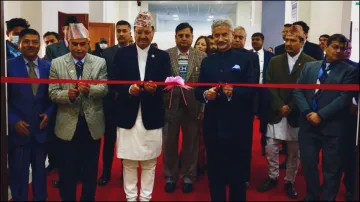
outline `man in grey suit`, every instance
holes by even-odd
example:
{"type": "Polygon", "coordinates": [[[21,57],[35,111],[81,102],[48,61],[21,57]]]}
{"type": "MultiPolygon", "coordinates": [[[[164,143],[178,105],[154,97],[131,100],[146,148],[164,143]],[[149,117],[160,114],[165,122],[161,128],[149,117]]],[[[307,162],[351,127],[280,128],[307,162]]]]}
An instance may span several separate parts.
{"type": "MultiPolygon", "coordinates": [[[[114,123],[115,117],[114,109],[115,105],[115,100],[117,100],[118,94],[114,91],[110,90],[113,88],[109,88],[109,92],[103,99],[104,104],[105,122],[104,144],[103,147],[103,171],[98,183],[99,186],[103,186],[107,184],[111,177],[111,171],[114,153],[114,148],[117,135],[116,136],[117,127],[115,121],[114,123]]],[[[113,61],[115,55],[119,48],[128,46],[131,35],[131,25],[126,21],[122,20],[117,22],[116,27],[116,33],[118,44],[108,48],[103,51],[103,55],[106,61],[108,74],[109,79],[112,75],[113,61]]]]}
{"type": "MultiPolygon", "coordinates": [[[[320,150],[322,150],[322,166],[324,182],[322,189],[322,200],[329,201],[335,201],[339,189],[342,172],[342,164],[343,154],[345,147],[346,134],[343,133],[347,128],[347,124],[348,108],[355,93],[344,90],[324,90],[314,89],[310,90],[296,89],[294,92],[297,104],[302,114],[299,119],[299,136],[300,156],[303,168],[307,189],[307,195],[304,201],[320,200],[321,190],[317,160],[320,150]]],[[[354,84],[358,83],[358,70],[343,61],[344,54],[347,44],[345,36],[338,34],[334,34],[327,40],[326,56],[323,61],[319,61],[306,63],[304,68],[297,83],[302,84],[354,84]]]]}
{"type": "Polygon", "coordinates": [[[90,201],[95,201],[95,196],[100,148],[100,140],[104,132],[104,116],[102,99],[107,92],[107,86],[104,84],[88,84],[76,81],[79,79],[84,80],[107,80],[107,74],[106,63],[104,59],[87,53],[89,45],[89,33],[82,23],[68,25],[70,29],[69,33],[70,53],[55,59],[52,62],[50,73],[50,79],[70,79],[74,80],[74,84],[49,84],[49,96],[58,106],[56,120],[55,133],[59,142],[59,146],[61,155],[59,173],[61,180],[59,186],[62,201],[76,201],[76,195],[77,175],[81,169],[83,185],[82,190],[81,200],[90,201]]]}
{"type": "MultiPolygon", "coordinates": [[[[174,87],[171,99],[170,92],[164,96],[164,107],[166,111],[165,118],[163,150],[164,166],[164,175],[166,179],[165,191],[171,193],[175,191],[179,165],[178,146],[180,127],[182,128],[183,139],[181,153],[181,177],[183,181],[183,192],[188,193],[192,192],[192,185],[196,177],[198,154],[199,149],[198,128],[199,124],[198,120],[202,118],[203,106],[197,101],[193,90],[183,90],[186,101],[186,105],[184,100],[183,95],[179,87],[174,87]]],[[[167,50],[170,56],[172,67],[172,76],[180,76],[187,82],[197,82],[200,70],[201,61],[207,56],[204,52],[190,48],[193,41],[193,28],[187,23],[180,23],[175,30],[176,47],[167,50]]]]}

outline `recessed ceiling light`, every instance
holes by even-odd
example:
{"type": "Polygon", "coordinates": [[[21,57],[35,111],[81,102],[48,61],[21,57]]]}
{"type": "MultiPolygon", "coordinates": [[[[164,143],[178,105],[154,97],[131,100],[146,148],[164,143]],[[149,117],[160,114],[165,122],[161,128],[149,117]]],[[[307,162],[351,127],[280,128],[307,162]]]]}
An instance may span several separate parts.
{"type": "Polygon", "coordinates": [[[175,21],[179,21],[179,18],[174,18],[175,21]]]}
{"type": "Polygon", "coordinates": [[[176,14],[172,15],[172,17],[176,18],[180,17],[176,14]]]}
{"type": "Polygon", "coordinates": [[[210,19],[213,19],[214,17],[215,16],[211,15],[207,17],[210,19]]]}
{"type": "Polygon", "coordinates": [[[207,21],[212,21],[212,19],[208,18],[207,21]]]}

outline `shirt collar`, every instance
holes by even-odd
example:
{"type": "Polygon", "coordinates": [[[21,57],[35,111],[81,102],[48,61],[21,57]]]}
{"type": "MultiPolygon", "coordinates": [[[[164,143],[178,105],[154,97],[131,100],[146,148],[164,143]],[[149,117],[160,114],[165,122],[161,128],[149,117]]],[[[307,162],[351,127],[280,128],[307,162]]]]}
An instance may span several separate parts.
{"type": "MultiPolygon", "coordinates": [[[[181,53],[179,49],[177,47],[177,55],[179,56],[181,53]]],[[[187,49],[189,50],[186,52],[187,55],[189,55],[189,51],[191,49],[187,49]]]]}
{"type": "Polygon", "coordinates": [[[150,48],[150,45],[144,49],[139,48],[136,44],[138,54],[139,52],[142,53],[146,53],[147,54],[150,48]]]}
{"type": "MultiPolygon", "coordinates": [[[[73,57],[73,60],[76,65],[79,60],[73,57]]],[[[81,62],[84,64],[86,56],[82,59],[81,58],[81,62]]]]}
{"type": "MultiPolygon", "coordinates": [[[[37,68],[38,64],[38,57],[33,61],[32,61],[35,65],[37,68]]],[[[28,61],[24,56],[23,58],[25,62],[25,65],[29,65],[27,64],[31,61],[28,61]]]]}
{"type": "Polygon", "coordinates": [[[259,54],[263,54],[264,52],[262,47],[259,51],[256,51],[254,48],[253,51],[254,53],[258,52],[259,54]]]}
{"type": "Polygon", "coordinates": [[[292,57],[287,53],[288,58],[292,58],[290,59],[297,61],[301,53],[301,50],[298,54],[293,57],[292,57]]]}

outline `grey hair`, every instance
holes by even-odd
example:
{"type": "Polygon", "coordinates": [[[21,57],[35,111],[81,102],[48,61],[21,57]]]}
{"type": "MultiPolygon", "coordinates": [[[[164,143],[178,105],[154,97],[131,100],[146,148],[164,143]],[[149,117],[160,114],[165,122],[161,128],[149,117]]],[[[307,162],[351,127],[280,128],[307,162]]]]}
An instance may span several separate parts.
{"type": "Polygon", "coordinates": [[[243,30],[245,33],[245,38],[247,35],[247,33],[244,27],[242,26],[238,26],[234,28],[234,31],[239,30],[243,30]]]}
{"type": "Polygon", "coordinates": [[[213,21],[212,26],[211,25],[212,30],[219,26],[223,26],[225,25],[229,26],[230,30],[233,31],[233,23],[231,19],[217,19],[213,21]]]}

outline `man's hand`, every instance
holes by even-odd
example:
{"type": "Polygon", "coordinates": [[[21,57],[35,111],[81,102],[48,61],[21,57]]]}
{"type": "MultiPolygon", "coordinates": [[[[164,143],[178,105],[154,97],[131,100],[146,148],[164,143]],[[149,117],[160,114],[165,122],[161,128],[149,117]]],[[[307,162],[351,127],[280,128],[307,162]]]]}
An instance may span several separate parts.
{"type": "Polygon", "coordinates": [[[321,119],[317,113],[313,112],[312,112],[308,114],[307,115],[306,117],[309,123],[315,126],[319,125],[321,121],[321,119]]]}
{"type": "Polygon", "coordinates": [[[88,94],[90,89],[90,85],[85,83],[80,82],[78,85],[78,89],[80,93],[87,95],[88,94]]]}
{"type": "Polygon", "coordinates": [[[205,91],[205,98],[208,100],[215,100],[217,95],[216,88],[217,87],[214,87],[210,89],[205,91]]]}
{"type": "Polygon", "coordinates": [[[142,90],[140,88],[137,84],[133,84],[130,88],[130,94],[134,96],[138,96],[140,94],[142,90]]]}
{"type": "Polygon", "coordinates": [[[30,125],[25,122],[21,120],[22,121],[20,121],[15,124],[15,128],[18,134],[24,136],[30,135],[28,134],[30,133],[27,128],[28,127],[30,127],[28,126],[30,125]]]}
{"type": "Polygon", "coordinates": [[[225,84],[227,85],[224,85],[222,89],[223,89],[223,93],[228,97],[231,97],[233,93],[233,87],[229,85],[225,84]]]}
{"type": "Polygon", "coordinates": [[[144,86],[145,90],[150,93],[155,93],[157,88],[157,85],[150,83],[153,81],[150,81],[144,84],[144,86]]]}
{"type": "Polygon", "coordinates": [[[289,109],[288,105],[286,105],[282,106],[282,108],[280,110],[280,115],[283,117],[287,117],[290,112],[290,107],[289,109]]]}
{"type": "Polygon", "coordinates": [[[350,113],[354,115],[357,115],[358,113],[358,105],[356,105],[352,103],[351,105],[350,103],[349,109],[350,113]]]}
{"type": "Polygon", "coordinates": [[[199,112],[197,119],[202,121],[204,117],[204,112],[199,112]]]}
{"type": "Polygon", "coordinates": [[[40,124],[40,130],[45,129],[43,128],[47,127],[48,123],[48,117],[44,112],[43,114],[39,114],[41,115],[39,116],[43,118],[41,123],[40,124]]]}
{"type": "Polygon", "coordinates": [[[68,92],[69,99],[73,101],[74,100],[78,97],[79,93],[79,90],[75,88],[70,88],[69,87],[68,92]]]}

